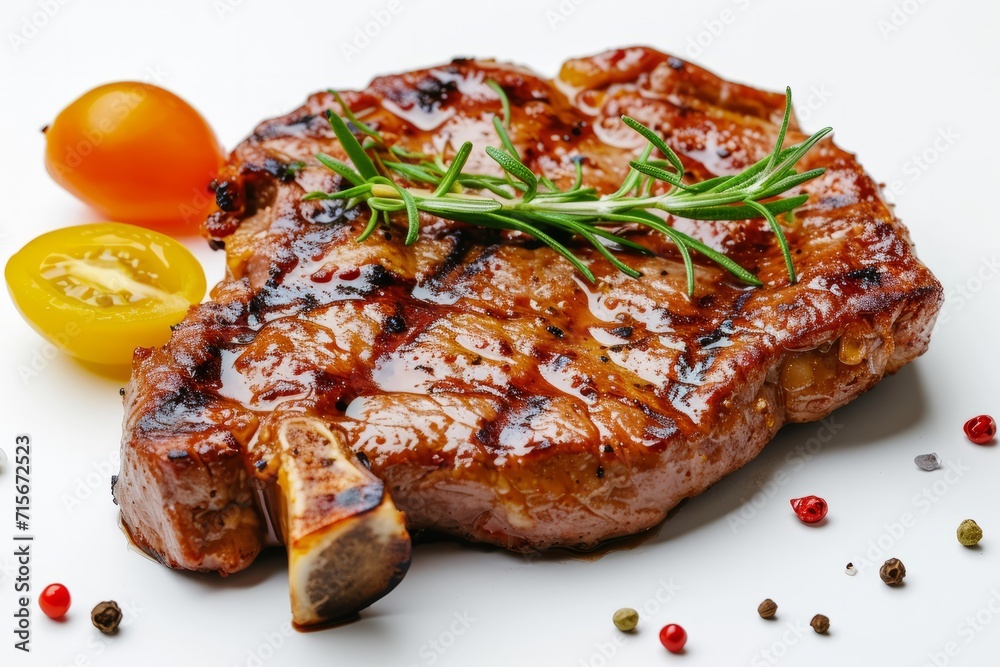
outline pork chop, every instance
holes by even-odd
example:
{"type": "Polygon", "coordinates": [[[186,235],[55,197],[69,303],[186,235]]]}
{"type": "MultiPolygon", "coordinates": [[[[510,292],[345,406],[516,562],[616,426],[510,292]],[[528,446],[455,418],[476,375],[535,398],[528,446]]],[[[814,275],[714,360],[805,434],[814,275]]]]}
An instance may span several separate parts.
{"type": "MultiPolygon", "coordinates": [[[[942,299],[941,285],[915,255],[907,231],[853,155],[825,140],[804,158],[802,169],[826,167],[825,175],[799,188],[810,197],[786,231],[800,279],[791,285],[779,249],[764,220],[700,222],[671,217],[671,224],[732,257],[763,280],[763,288],[745,286],[714,264],[697,260],[697,291],[688,297],[683,266],[674,247],[655,231],[625,228],[621,233],[655,253],[626,257],[644,275],[636,280],[619,273],[587,243],[572,247],[599,279],[591,285],[555,252],[527,237],[423,216],[419,241],[406,247],[399,229],[383,228],[364,243],[355,242],[368,218],[367,209],[332,201],[302,201],[306,192],[344,188],[342,179],[313,158],[319,151],[347,160],[323,114],[339,107],[331,93],[321,92],[284,117],[266,121],[234,150],[215,187],[219,209],[204,223],[207,236],[227,253],[227,275],[204,304],[193,308],[162,349],[137,349],[126,395],[121,474],[115,486],[123,523],[136,543],[169,567],[232,573],[248,566],[264,545],[284,539],[272,501],[280,464],[277,428],[289,415],[320,419],[380,479],[411,529],[427,528],[516,550],[594,546],[604,540],[649,529],[676,505],[753,459],[784,423],[821,419],[924,352],[942,299]]],[[[376,79],[366,90],[342,95],[353,112],[403,148],[450,155],[464,140],[475,142],[469,170],[500,174],[481,149],[499,143],[490,123],[501,102],[484,81],[497,80],[512,102],[511,136],[524,162],[562,186],[574,182],[574,157],[583,156],[587,184],[604,194],[616,190],[642,145],[618,118],[626,113],[663,134],[695,180],[737,172],[767,155],[777,135],[785,97],[720,79],[695,65],[647,48],[627,48],[567,62],[555,81],[508,64],[460,59],[443,66],[376,79]]],[[[788,143],[804,139],[793,120],[788,143]]]]}

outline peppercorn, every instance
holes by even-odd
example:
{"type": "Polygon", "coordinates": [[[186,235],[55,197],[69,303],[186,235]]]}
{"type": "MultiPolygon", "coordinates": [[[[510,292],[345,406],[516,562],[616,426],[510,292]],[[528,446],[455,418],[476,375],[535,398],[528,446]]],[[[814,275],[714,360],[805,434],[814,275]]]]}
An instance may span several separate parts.
{"type": "Polygon", "coordinates": [[[631,632],[637,626],[639,618],[638,612],[634,609],[630,608],[621,608],[616,611],[613,616],[614,625],[622,632],[631,632]]]}
{"type": "Polygon", "coordinates": [[[761,618],[770,619],[775,616],[777,609],[777,604],[769,598],[768,598],[759,604],[757,611],[761,618]]]}
{"type": "Polygon", "coordinates": [[[896,558],[889,558],[882,566],[879,573],[882,580],[888,585],[892,586],[901,585],[906,574],[906,569],[902,562],[896,558]]]}
{"type": "Polygon", "coordinates": [[[853,562],[850,562],[846,565],[845,572],[848,576],[855,576],[857,572],[857,568],[854,566],[853,562]]]}
{"type": "Polygon", "coordinates": [[[122,618],[122,613],[120,608],[115,601],[105,601],[99,603],[92,611],[91,616],[92,624],[104,634],[109,635],[117,634],[122,618]]]}
{"type": "Polygon", "coordinates": [[[67,587],[59,583],[53,583],[45,587],[39,596],[38,601],[39,606],[45,615],[54,620],[59,620],[63,618],[71,606],[71,596],[67,587]]]}
{"type": "Polygon", "coordinates": [[[803,523],[810,524],[818,523],[827,515],[828,509],[827,501],[817,496],[807,496],[802,498],[791,499],[790,502],[796,515],[803,523]]]}
{"type": "Polygon", "coordinates": [[[932,471],[940,468],[940,459],[936,453],[917,455],[914,459],[914,463],[921,469],[925,471],[932,471]]]}
{"type": "Polygon", "coordinates": [[[970,441],[979,445],[984,445],[992,441],[997,432],[997,425],[995,420],[989,415],[979,415],[967,421],[964,426],[964,431],[970,441]]]}
{"type": "Polygon", "coordinates": [[[810,623],[811,626],[817,634],[824,634],[830,629],[830,621],[827,616],[820,614],[816,614],[812,619],[810,623]]]}
{"type": "Polygon", "coordinates": [[[957,537],[959,542],[963,545],[969,547],[977,545],[983,536],[983,531],[974,520],[968,519],[962,521],[957,530],[957,537]]]}
{"type": "Polygon", "coordinates": [[[682,653],[687,640],[687,636],[686,632],[680,625],[674,624],[669,624],[660,629],[659,638],[662,645],[670,652],[676,654],[682,653]]]}

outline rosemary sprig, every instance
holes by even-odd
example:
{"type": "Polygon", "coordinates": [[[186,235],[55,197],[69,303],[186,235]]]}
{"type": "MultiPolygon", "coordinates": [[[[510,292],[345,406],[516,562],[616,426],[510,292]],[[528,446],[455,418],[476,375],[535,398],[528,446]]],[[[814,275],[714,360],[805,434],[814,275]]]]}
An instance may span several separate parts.
{"type": "Polygon", "coordinates": [[[382,220],[388,225],[394,214],[405,212],[407,223],[406,245],[417,241],[421,213],[490,228],[516,230],[532,236],[559,253],[592,283],[595,275],[557,236],[580,236],[619,270],[635,279],[642,274],[620,260],[612,250],[626,249],[649,255],[650,250],[608,229],[628,224],[645,226],[666,235],[676,245],[686,268],[688,294],[695,293],[695,272],[691,252],[702,254],[748,285],[763,285],[756,276],[725,255],[669,225],[663,213],[696,220],[738,220],[764,218],[774,234],[784,258],[791,284],[797,282],[791,252],[778,216],[806,202],[807,195],[774,198],[824,173],[822,168],[799,173],[794,168],[804,155],[833,130],[825,127],[798,145],[782,148],[791,115],[791,91],[787,88],[785,109],[775,148],[763,159],[738,174],[685,184],[683,162],[655,131],[626,115],[621,120],[648,142],[616,193],[600,197],[593,188],[585,187],[581,159],[575,158],[576,176],[573,186],[562,190],[543,175],[534,173],[520,158],[508,132],[511,117],[508,97],[495,81],[486,82],[500,97],[502,112],[492,120],[501,147],[487,146],[484,151],[503,169],[504,177],[463,171],[473,147],[469,141],[461,146],[447,167],[441,156],[430,156],[387,144],[380,133],[360,120],[335,91],[331,90],[345,118],[329,110],[326,115],[351,164],[321,153],[316,158],[351,184],[339,192],[310,192],[304,199],[344,199],[350,209],[364,203],[372,214],[358,241],[366,240],[382,220]],[[670,186],[663,194],[652,195],[652,186],[657,180],[670,186]],[[654,149],[662,153],[663,159],[652,159],[654,149]],[[398,183],[394,175],[414,185],[398,183]],[[354,134],[366,137],[362,144],[354,134]]]}

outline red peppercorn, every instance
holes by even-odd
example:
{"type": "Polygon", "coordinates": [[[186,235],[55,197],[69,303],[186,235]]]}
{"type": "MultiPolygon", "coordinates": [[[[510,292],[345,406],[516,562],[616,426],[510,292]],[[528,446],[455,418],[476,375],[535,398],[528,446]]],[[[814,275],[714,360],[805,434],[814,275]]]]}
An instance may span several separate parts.
{"type": "Polygon", "coordinates": [[[686,632],[680,625],[674,624],[668,624],[661,629],[659,633],[659,638],[662,645],[669,651],[676,654],[682,652],[687,640],[687,636],[686,632]]]}
{"type": "Polygon", "coordinates": [[[964,431],[969,440],[976,444],[982,445],[990,442],[996,434],[997,430],[997,426],[995,421],[990,415],[979,415],[967,421],[964,426],[964,431]]]}
{"type": "Polygon", "coordinates": [[[56,620],[60,619],[66,614],[70,607],[71,603],[71,597],[67,588],[61,584],[55,583],[47,586],[40,595],[38,601],[40,607],[44,614],[50,618],[56,620]]]}
{"type": "Polygon", "coordinates": [[[807,496],[802,498],[792,499],[790,502],[793,509],[799,519],[804,523],[810,524],[819,522],[827,515],[828,509],[828,505],[825,500],[817,496],[807,496]]]}

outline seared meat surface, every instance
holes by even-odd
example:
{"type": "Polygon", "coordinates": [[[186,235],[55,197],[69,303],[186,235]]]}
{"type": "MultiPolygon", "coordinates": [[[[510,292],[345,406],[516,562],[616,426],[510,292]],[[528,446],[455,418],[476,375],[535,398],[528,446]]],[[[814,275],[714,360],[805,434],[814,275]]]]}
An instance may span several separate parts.
{"type": "MultiPolygon", "coordinates": [[[[338,106],[330,93],[317,93],[294,113],[262,123],[233,153],[216,186],[219,210],[205,224],[206,234],[227,250],[228,274],[206,303],[193,309],[164,348],[137,351],[125,401],[122,471],[115,488],[125,526],[138,544],[170,567],[231,572],[245,568],[268,541],[283,538],[271,499],[281,463],[276,435],[280,421],[295,414],[323,419],[382,481],[410,528],[430,528],[515,550],[594,545],[602,540],[648,529],[673,507],[752,459],[784,423],[818,420],[924,352],[942,297],[941,286],[915,255],[907,232],[853,156],[826,139],[807,156],[799,168],[827,167],[826,174],[801,188],[810,197],[786,228],[800,280],[791,286],[778,246],[763,220],[706,222],[672,219],[674,226],[723,251],[759,276],[766,287],[748,288],[714,265],[697,259],[697,294],[689,299],[680,256],[664,237],[648,230],[626,229],[621,233],[656,253],[624,257],[644,277],[628,279],[587,245],[573,246],[599,279],[588,285],[563,258],[527,237],[424,217],[419,242],[407,248],[399,229],[383,228],[364,243],[354,241],[367,222],[367,209],[345,210],[342,201],[301,201],[307,191],[342,189],[346,184],[312,157],[319,151],[347,160],[323,115],[338,106]]],[[[650,49],[630,48],[568,62],[553,82],[519,67],[473,60],[377,79],[364,91],[343,94],[353,112],[402,147],[450,156],[464,140],[476,143],[469,171],[501,173],[481,149],[498,142],[490,122],[501,102],[484,80],[499,81],[513,103],[512,137],[525,163],[562,186],[573,182],[575,156],[582,156],[586,183],[603,193],[614,192],[641,148],[639,137],[618,120],[625,113],[658,130],[684,161],[692,180],[736,172],[766,155],[776,138],[784,97],[722,80],[696,66],[650,49]]],[[[787,143],[804,139],[794,122],[787,143]]]]}

